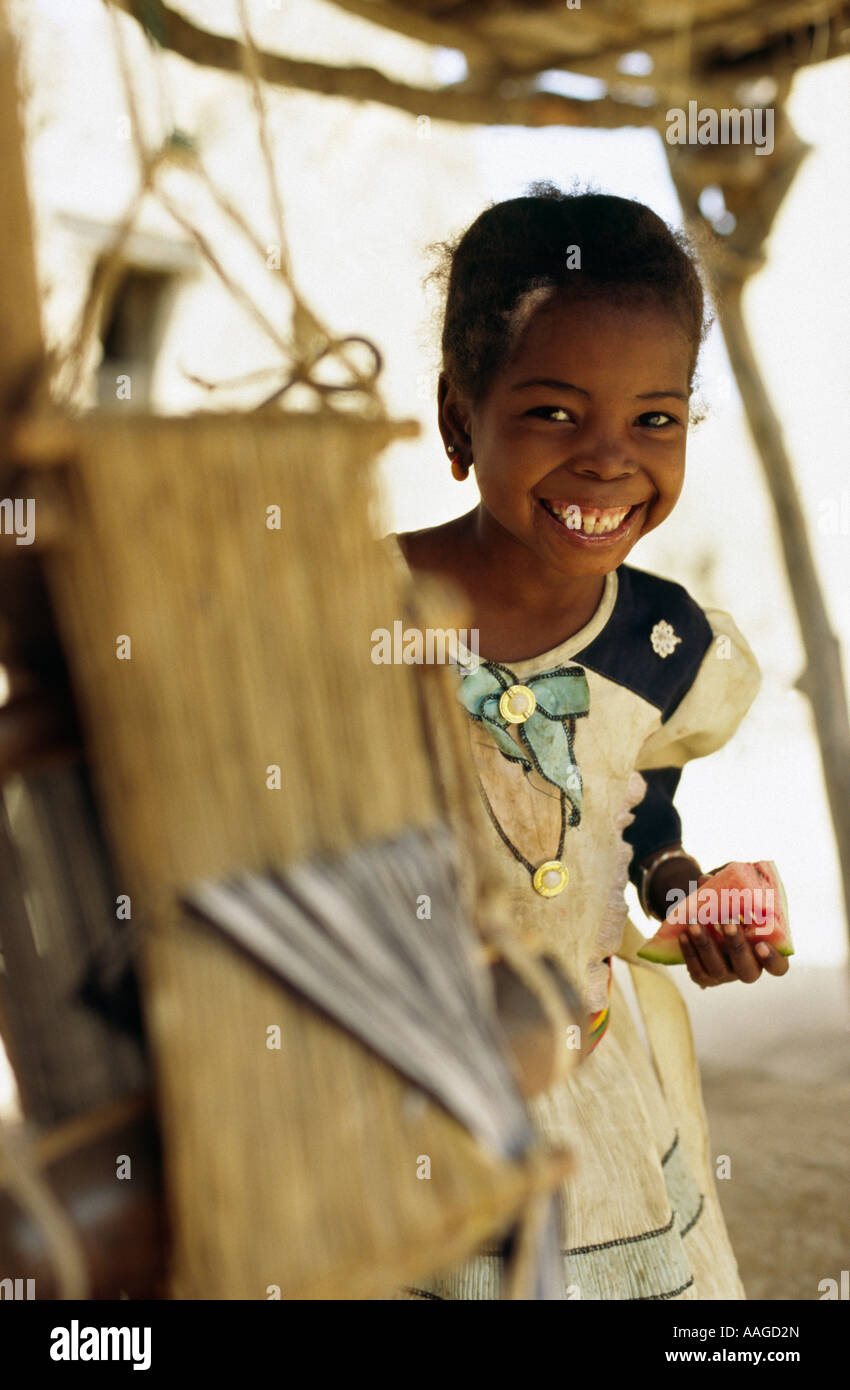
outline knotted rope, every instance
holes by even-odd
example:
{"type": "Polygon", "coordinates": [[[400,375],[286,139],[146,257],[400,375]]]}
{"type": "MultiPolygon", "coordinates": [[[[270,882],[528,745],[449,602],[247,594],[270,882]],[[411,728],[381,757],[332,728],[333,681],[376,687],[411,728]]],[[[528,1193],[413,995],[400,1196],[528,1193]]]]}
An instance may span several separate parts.
{"type": "MultiPolygon", "coordinates": [[[[274,169],[273,153],[262,86],[261,61],[250,30],[245,0],[237,0],[242,34],[243,75],[250,90],[273,216],[278,255],[270,267],[267,248],[237,208],[216,187],[193,144],[181,132],[173,130],[152,150],[144,134],[119,14],[111,0],[104,0],[111,22],[116,56],[127,105],[131,136],[140,172],[139,186],[93,278],[73,342],[62,356],[53,355],[45,366],[69,404],[78,396],[104,308],[120,279],[126,246],[146,197],[153,196],[186,233],[225,288],[280,352],[284,364],[228,382],[208,383],[189,373],[189,379],[211,390],[242,383],[266,375],[283,375],[283,382],[257,404],[258,410],[278,403],[292,387],[303,384],[318,395],[320,410],[334,410],[333,398],[353,394],[362,397],[361,410],[365,417],[385,422],[387,414],[377,383],[383,364],[382,354],[371,340],[360,335],[335,335],[307,303],[296,284],[285,232],[283,209],[274,169]],[[285,286],[291,302],[291,321],[288,337],[225,267],[211,242],[162,185],[162,173],[176,167],[191,173],[204,187],[219,210],[232,223],[285,286]],[[329,381],[317,376],[317,368],[336,357],[348,379],[329,381]],[[365,368],[351,357],[353,345],[365,347],[371,359],[365,368]]],[[[151,23],[145,27],[149,38],[156,43],[156,4],[151,5],[151,23]]]]}

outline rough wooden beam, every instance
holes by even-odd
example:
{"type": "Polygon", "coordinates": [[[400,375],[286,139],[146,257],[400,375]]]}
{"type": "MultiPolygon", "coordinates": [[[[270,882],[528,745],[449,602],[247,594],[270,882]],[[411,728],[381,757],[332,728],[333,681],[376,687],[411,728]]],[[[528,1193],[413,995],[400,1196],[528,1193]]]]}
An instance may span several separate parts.
{"type": "Polygon", "coordinates": [[[607,80],[621,80],[615,64],[624,51],[647,51],[655,62],[654,72],[643,81],[662,87],[696,81],[730,87],[739,82],[771,74],[774,68],[789,71],[847,53],[850,6],[846,0],[828,0],[813,13],[812,0],[789,0],[755,5],[740,13],[683,12],[672,23],[668,14],[645,12],[636,23],[612,22],[588,10],[571,13],[554,4],[529,11],[516,5],[501,9],[480,8],[473,12],[427,13],[392,0],[331,0],[337,7],[401,34],[434,44],[456,48],[511,73],[562,69],[607,80]]]}
{"type": "Polygon", "coordinates": [[[4,221],[3,254],[0,264],[0,290],[10,290],[0,294],[0,380],[3,384],[6,404],[18,385],[36,369],[42,358],[41,331],[29,206],[21,158],[5,148],[12,140],[19,141],[18,108],[14,44],[6,22],[5,11],[0,7],[0,154],[0,200],[4,221]]]}
{"type": "Polygon", "coordinates": [[[338,8],[390,31],[436,47],[446,47],[461,51],[472,65],[500,63],[500,57],[492,44],[478,34],[472,25],[454,21],[450,18],[432,17],[418,9],[409,9],[390,0],[331,0],[338,8]]]}
{"type": "MultiPolygon", "coordinates": [[[[0,707],[0,948],[5,966],[0,976],[0,1024],[28,1119],[48,1125],[145,1083],[145,1070],[138,1050],[76,1000],[73,988],[90,952],[116,926],[105,851],[90,810],[88,789],[74,744],[75,728],[63,655],[57,639],[36,546],[4,547],[0,559],[0,662],[11,672],[12,699],[0,707]]],[[[5,230],[0,257],[0,496],[34,496],[12,443],[20,415],[38,403],[32,396],[44,364],[33,236],[24,167],[16,75],[16,56],[4,0],[0,0],[0,186],[5,230]]],[[[41,534],[41,514],[36,500],[36,538],[41,534]]]]}
{"type": "Polygon", "coordinates": [[[759,370],[742,311],[742,284],[726,288],[718,309],[728,351],[773,505],[790,589],[806,658],[806,668],[795,685],[808,697],[814,717],[828,802],[832,818],[847,921],[850,927],[850,718],[843,676],[841,648],[832,626],[808,535],[807,527],[782,429],[759,370]]]}
{"type": "Polygon", "coordinates": [[[839,643],[832,628],[829,612],[809,539],[807,526],[781,424],[766,387],[748,333],[742,306],[745,281],[763,262],[763,249],[781,202],[809,146],[799,139],[780,106],[776,148],[770,160],[751,158],[750,179],[739,183],[723,180],[710,147],[666,147],[672,177],[688,222],[699,223],[698,193],[707,182],[720,182],[727,206],[739,219],[733,234],[719,243],[713,275],[719,319],[772,506],[807,665],[796,685],[811,702],[836,843],[847,919],[850,928],[850,719],[839,643]]]}
{"type": "MultiPolygon", "coordinates": [[[[464,124],[491,124],[541,127],[554,125],[613,129],[631,125],[655,127],[664,116],[657,111],[606,98],[590,102],[543,92],[502,96],[497,89],[484,92],[463,84],[450,87],[422,88],[391,79],[375,69],[363,66],[340,67],[264,52],[260,54],[264,79],[273,84],[358,101],[372,101],[415,115],[464,124]]],[[[242,69],[240,40],[202,29],[163,4],[156,36],[164,47],[197,64],[239,74],[242,69]]],[[[148,12],[144,0],[110,0],[143,25],[148,12]]]]}

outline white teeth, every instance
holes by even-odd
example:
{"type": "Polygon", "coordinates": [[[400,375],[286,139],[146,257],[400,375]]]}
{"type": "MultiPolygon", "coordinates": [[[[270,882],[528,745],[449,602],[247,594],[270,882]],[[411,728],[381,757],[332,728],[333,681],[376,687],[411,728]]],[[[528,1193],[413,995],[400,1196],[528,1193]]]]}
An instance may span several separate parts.
{"type": "Polygon", "coordinates": [[[631,508],[627,507],[602,511],[596,508],[589,508],[584,511],[576,504],[550,502],[550,509],[567,528],[573,530],[580,530],[586,535],[600,535],[616,530],[622,523],[631,508]]]}

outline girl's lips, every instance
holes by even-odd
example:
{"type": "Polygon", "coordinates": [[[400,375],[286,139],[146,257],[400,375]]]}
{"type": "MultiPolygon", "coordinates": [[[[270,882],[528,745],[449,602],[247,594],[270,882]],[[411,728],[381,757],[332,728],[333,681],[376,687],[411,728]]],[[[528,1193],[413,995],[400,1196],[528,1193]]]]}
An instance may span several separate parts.
{"type": "Polygon", "coordinates": [[[597,534],[586,534],[583,530],[571,527],[557,518],[549,509],[541,498],[536,498],[537,502],[552,528],[556,528],[563,540],[574,545],[594,548],[619,543],[632,527],[639,515],[643,514],[649,504],[648,500],[634,505],[629,510],[620,525],[615,529],[597,534]]]}

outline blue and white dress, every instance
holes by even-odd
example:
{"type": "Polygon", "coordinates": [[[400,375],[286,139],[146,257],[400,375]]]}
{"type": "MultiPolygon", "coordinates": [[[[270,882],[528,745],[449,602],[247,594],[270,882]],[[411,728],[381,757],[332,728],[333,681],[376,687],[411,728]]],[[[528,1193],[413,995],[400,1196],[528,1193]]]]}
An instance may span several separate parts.
{"type": "MultiPolygon", "coordinates": [[[[607,576],[601,603],[588,625],[560,645],[532,659],[508,663],[486,663],[458,675],[458,693],[469,714],[470,751],[489,813],[487,839],[477,847],[488,872],[501,877],[519,935],[542,938],[586,1003],[585,1057],[569,1078],[530,1103],[535,1122],[547,1142],[573,1150],[576,1170],[561,1190],[564,1295],[571,1298],[650,1300],[745,1298],[715,1190],[714,1171],[690,1026],[684,1001],[666,969],[636,957],[644,939],[629,919],[622,894],[638,860],[681,839],[681,827],[673,798],[684,763],[715,751],[731,737],[756,695],[761,678],[753,654],[728,614],[701,608],[681,586],[625,565],[607,576]],[[522,732],[498,714],[500,694],[513,683],[533,690],[538,705],[522,732]],[[530,870],[548,861],[561,861],[569,873],[564,890],[546,898],[533,888],[530,870]],[[616,976],[623,970],[630,972],[648,1047],[616,976]]],[[[475,1299],[499,1298],[500,1261],[496,1243],[460,1266],[429,1280],[408,1297],[475,1299]]],[[[388,541],[404,563],[397,541],[388,541]]]]}

